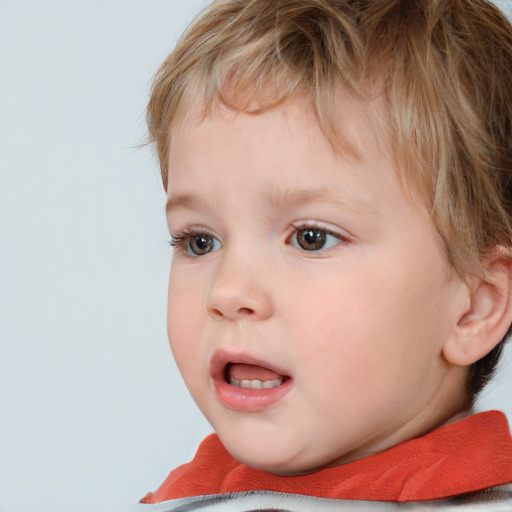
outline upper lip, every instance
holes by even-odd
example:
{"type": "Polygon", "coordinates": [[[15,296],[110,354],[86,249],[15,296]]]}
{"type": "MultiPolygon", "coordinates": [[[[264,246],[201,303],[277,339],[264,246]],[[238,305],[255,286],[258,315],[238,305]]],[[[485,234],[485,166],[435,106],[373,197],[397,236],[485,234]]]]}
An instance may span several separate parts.
{"type": "Polygon", "coordinates": [[[231,363],[235,363],[252,365],[256,365],[273,371],[284,377],[290,378],[290,374],[282,368],[274,364],[259,358],[246,354],[240,354],[218,349],[213,355],[210,362],[210,374],[213,380],[214,379],[224,380],[227,365],[231,363]]]}

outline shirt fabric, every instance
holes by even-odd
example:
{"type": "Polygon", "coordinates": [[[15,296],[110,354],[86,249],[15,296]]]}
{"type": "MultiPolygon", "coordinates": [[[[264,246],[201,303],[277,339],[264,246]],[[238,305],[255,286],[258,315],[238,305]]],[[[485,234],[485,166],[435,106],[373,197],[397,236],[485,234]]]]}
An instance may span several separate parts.
{"type": "Polygon", "coordinates": [[[346,464],[299,476],[278,476],[240,464],[226,451],[216,434],[209,435],[201,444],[193,460],[173,470],[156,492],[147,494],[140,504],[141,510],[153,511],[194,510],[249,510],[284,510],[288,511],[311,510],[356,510],[354,500],[357,501],[357,510],[393,510],[393,508],[378,508],[392,502],[403,509],[430,510],[438,508],[435,499],[444,501],[443,510],[462,510],[479,510],[512,511],[512,488],[506,484],[512,484],[512,440],[505,415],[498,411],[487,411],[439,428],[423,436],[407,441],[380,453],[346,464]],[[485,506],[490,503],[493,508],[474,508],[485,506]]]}

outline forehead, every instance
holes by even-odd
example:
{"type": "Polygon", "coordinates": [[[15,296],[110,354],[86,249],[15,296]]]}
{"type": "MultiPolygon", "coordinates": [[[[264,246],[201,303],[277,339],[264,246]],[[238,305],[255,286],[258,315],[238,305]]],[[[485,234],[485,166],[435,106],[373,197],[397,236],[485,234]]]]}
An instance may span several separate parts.
{"type": "Polygon", "coordinates": [[[390,150],[381,106],[375,102],[365,102],[347,97],[339,101],[339,124],[342,135],[354,150],[349,153],[334,147],[325,135],[310,104],[304,100],[288,103],[278,108],[255,114],[247,114],[220,107],[205,116],[191,112],[173,134],[168,162],[170,171],[168,181],[169,210],[175,210],[177,206],[197,209],[200,203],[209,203],[213,210],[222,210],[235,201],[233,194],[256,207],[275,204],[295,204],[333,198],[340,204],[345,203],[352,212],[376,212],[381,208],[386,209],[410,207],[423,209],[423,201],[409,201],[396,174],[393,155],[390,150]]]}
{"type": "MultiPolygon", "coordinates": [[[[373,180],[375,175],[381,175],[380,179],[395,181],[397,174],[394,155],[391,149],[386,102],[381,96],[371,100],[362,100],[349,94],[339,94],[336,109],[338,140],[329,139],[310,99],[299,97],[278,107],[251,114],[234,110],[220,104],[206,114],[197,104],[171,132],[167,182],[168,196],[196,193],[200,184],[202,189],[219,180],[224,180],[231,187],[247,173],[262,175],[262,170],[274,170],[267,177],[265,196],[280,195],[279,188],[294,188],[299,173],[303,179],[309,174],[309,180],[302,181],[303,188],[313,188],[318,192],[322,185],[318,185],[320,167],[332,167],[332,159],[342,170],[347,164],[354,167],[362,180],[373,180]],[[294,166],[291,172],[282,173],[283,165],[294,166]]],[[[412,190],[406,189],[399,180],[404,193],[413,204],[422,206],[425,202],[412,190]]],[[[354,196],[358,196],[361,204],[367,203],[355,189],[360,185],[351,184],[347,179],[343,188],[354,196]]],[[[323,188],[332,188],[329,180],[324,179],[323,188]]]]}
{"type": "MultiPolygon", "coordinates": [[[[233,152],[242,146],[247,150],[257,149],[258,140],[252,140],[248,134],[260,131],[264,127],[265,138],[274,140],[277,144],[284,135],[306,140],[310,145],[327,150],[327,146],[340,157],[362,161],[371,157],[375,152],[388,153],[393,157],[389,136],[387,108],[386,103],[382,97],[366,101],[347,94],[340,93],[330,119],[324,119],[319,116],[311,100],[301,96],[288,100],[283,105],[258,108],[262,104],[255,100],[249,108],[237,110],[218,102],[212,109],[200,104],[189,104],[187,113],[176,116],[176,122],[170,127],[168,167],[172,174],[172,161],[178,156],[183,156],[189,142],[193,145],[193,140],[206,135],[210,139],[211,144],[221,146],[228,132],[233,144],[233,152]],[[207,134],[215,124],[214,132],[207,134]],[[280,115],[271,115],[277,111],[280,115]]],[[[195,150],[189,153],[200,157],[206,148],[196,146],[195,150]]],[[[257,133],[261,143],[262,133],[257,133]]]]}

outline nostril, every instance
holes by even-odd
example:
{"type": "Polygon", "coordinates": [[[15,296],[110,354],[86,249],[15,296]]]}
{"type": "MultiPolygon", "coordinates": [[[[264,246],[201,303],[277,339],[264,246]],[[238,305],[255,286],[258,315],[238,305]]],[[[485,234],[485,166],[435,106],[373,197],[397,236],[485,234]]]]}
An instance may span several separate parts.
{"type": "MultiPolygon", "coordinates": [[[[219,319],[223,317],[224,316],[222,312],[219,309],[213,308],[209,310],[209,316],[210,316],[215,319],[219,319]]],[[[208,313],[208,308],[207,311],[208,313]]]]}
{"type": "Polygon", "coordinates": [[[236,310],[232,313],[226,312],[219,308],[206,308],[207,315],[211,317],[212,319],[217,320],[221,320],[227,317],[240,318],[255,315],[255,310],[251,308],[245,307],[241,307],[236,310]]]}

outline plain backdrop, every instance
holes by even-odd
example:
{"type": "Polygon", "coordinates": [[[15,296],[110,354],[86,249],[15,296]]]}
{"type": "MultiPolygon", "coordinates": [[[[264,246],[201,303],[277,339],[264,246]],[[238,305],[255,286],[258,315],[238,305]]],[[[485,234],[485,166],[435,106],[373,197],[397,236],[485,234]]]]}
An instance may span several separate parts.
{"type": "MultiPolygon", "coordinates": [[[[170,253],[163,211],[164,195],[152,149],[136,149],[145,136],[144,111],[152,75],[173,46],[180,32],[208,0],[40,1],[0,0],[0,512],[125,512],[147,492],[156,488],[173,467],[190,459],[198,443],[211,429],[196,409],[173,363],[166,337],[166,300],[170,253]]],[[[501,372],[480,403],[479,408],[501,407],[512,419],[512,363],[509,346],[501,372]]],[[[506,0],[499,3],[511,14],[512,5],[506,0]]]]}

